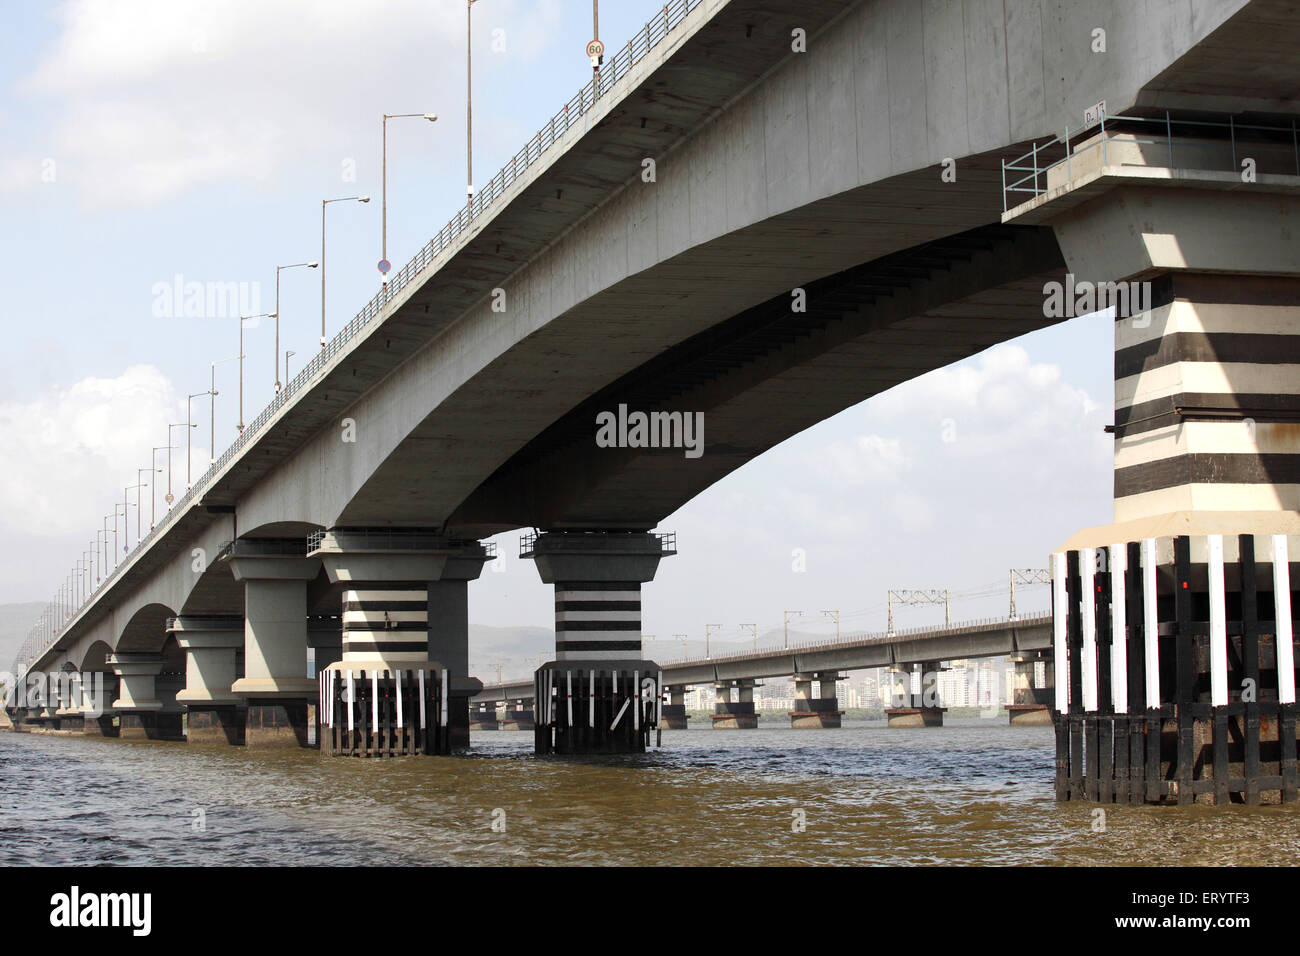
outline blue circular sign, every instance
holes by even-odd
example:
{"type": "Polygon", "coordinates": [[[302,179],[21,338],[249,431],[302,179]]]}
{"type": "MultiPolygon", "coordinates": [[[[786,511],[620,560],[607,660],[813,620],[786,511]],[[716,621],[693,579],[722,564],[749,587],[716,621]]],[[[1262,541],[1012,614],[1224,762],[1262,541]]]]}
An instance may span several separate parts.
{"type": "Polygon", "coordinates": [[[378,263],[377,267],[380,272],[385,275],[391,270],[391,263],[386,259],[381,259],[378,263]]]}

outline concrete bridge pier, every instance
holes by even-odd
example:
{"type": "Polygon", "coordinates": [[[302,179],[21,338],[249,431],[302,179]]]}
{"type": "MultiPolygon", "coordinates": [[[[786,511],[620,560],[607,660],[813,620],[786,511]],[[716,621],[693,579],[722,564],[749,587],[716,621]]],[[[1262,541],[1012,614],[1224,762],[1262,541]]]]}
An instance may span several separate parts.
{"type": "Polygon", "coordinates": [[[676,553],[672,536],[638,532],[546,532],[521,539],[521,557],[533,558],[543,583],[554,584],[556,616],[556,659],[535,672],[537,753],[623,753],[644,751],[659,718],[661,682],[658,665],[642,658],[641,623],[641,585],[652,580],[662,557],[676,553]]]}
{"type": "Polygon", "coordinates": [[[80,674],[65,672],[60,678],[56,696],[58,706],[54,713],[60,733],[79,734],[84,731],[84,719],[82,715],[82,682],[80,674]]]}
{"type": "Polygon", "coordinates": [[[252,748],[309,747],[308,703],[317,696],[317,682],[307,677],[307,586],[320,572],[320,560],[306,557],[302,540],[240,539],[224,559],[229,561],[235,580],[245,585],[244,639],[245,675],[232,683],[231,692],[246,701],[245,745],[252,748]]]}
{"type": "Polygon", "coordinates": [[[473,731],[495,731],[501,729],[498,717],[497,704],[494,700],[475,703],[469,713],[469,729],[473,731]]]}
{"type": "Polygon", "coordinates": [[[796,694],[795,709],[789,713],[792,729],[802,729],[840,728],[842,724],[842,713],[839,709],[836,691],[837,682],[844,676],[832,671],[813,674],[795,674],[796,694]],[[811,685],[814,678],[818,681],[820,697],[811,697],[811,685]]]}
{"type": "Polygon", "coordinates": [[[244,699],[230,689],[238,679],[238,656],[244,645],[244,622],[242,618],[231,616],[180,616],[169,621],[168,630],[185,653],[186,669],[185,687],[177,693],[176,700],[186,708],[186,741],[192,744],[243,745],[245,738],[247,714],[244,699]]]}
{"type": "Polygon", "coordinates": [[[165,661],[161,654],[150,652],[115,652],[109,656],[108,661],[119,680],[119,697],[111,704],[119,720],[119,737],[126,739],[156,739],[179,740],[183,738],[180,710],[166,708],[157,688],[157,682],[165,661]]]}
{"type": "Polygon", "coordinates": [[[753,690],[756,685],[753,679],[722,680],[714,684],[716,697],[714,712],[711,716],[713,729],[757,729],[758,719],[753,700],[753,690]],[[732,699],[732,687],[736,690],[736,700],[732,699]]]}
{"type": "Polygon", "coordinates": [[[82,724],[82,735],[89,737],[119,737],[119,728],[115,721],[116,714],[111,704],[120,694],[118,677],[110,671],[84,672],[81,698],[82,724]]]}
{"type": "Polygon", "coordinates": [[[1048,655],[1037,652],[1019,652],[1011,657],[1014,667],[1012,700],[1007,706],[1010,726],[1052,726],[1050,703],[1054,693],[1051,683],[1053,675],[1053,663],[1048,655]],[[1035,673],[1041,663],[1044,668],[1045,680],[1036,682],[1035,673]]]}
{"type": "Polygon", "coordinates": [[[662,729],[683,730],[688,728],[688,717],[684,701],[685,689],[684,685],[671,685],[664,690],[668,697],[668,702],[663,703],[660,724],[662,729]]]}
{"type": "Polygon", "coordinates": [[[520,731],[535,731],[535,721],[533,708],[528,705],[528,701],[521,699],[506,700],[505,712],[500,721],[501,730],[520,731]]]}
{"type": "Polygon", "coordinates": [[[1079,531],[1052,553],[1057,800],[1144,803],[1286,803],[1300,797],[1292,610],[1300,542],[1300,365],[1294,344],[1300,337],[1300,208],[1294,159],[1224,116],[1217,134],[1172,123],[1158,149],[1132,135],[1076,146],[1074,163],[1053,167],[1044,194],[1008,212],[1003,221],[1052,225],[1068,269],[1052,297],[1070,315],[1110,307],[1114,315],[1114,523],[1079,531]],[[1259,161],[1258,178],[1239,172],[1259,161]],[[1151,186],[1151,172],[1166,182],[1151,186]]]}
{"type": "MultiPolygon", "coordinates": [[[[319,556],[331,585],[343,584],[341,665],[343,672],[367,670],[379,673],[380,685],[375,691],[390,696],[395,692],[388,686],[408,670],[428,670],[427,679],[439,683],[437,724],[424,727],[435,753],[469,746],[470,725],[469,700],[483,685],[468,674],[468,582],[477,578],[491,553],[478,542],[449,538],[432,529],[395,528],[391,529],[332,529],[316,538],[312,555],[319,556]]],[[[402,727],[385,730],[390,736],[400,729],[404,739],[420,730],[407,721],[404,706],[402,727]]],[[[383,744],[377,753],[406,753],[412,745],[408,738],[403,745],[383,744]]]]}
{"type": "Polygon", "coordinates": [[[908,667],[891,669],[902,678],[902,691],[897,695],[898,705],[885,710],[888,726],[903,728],[938,727],[943,726],[943,714],[946,709],[939,705],[936,683],[938,674],[941,670],[941,662],[925,662],[908,667]]]}

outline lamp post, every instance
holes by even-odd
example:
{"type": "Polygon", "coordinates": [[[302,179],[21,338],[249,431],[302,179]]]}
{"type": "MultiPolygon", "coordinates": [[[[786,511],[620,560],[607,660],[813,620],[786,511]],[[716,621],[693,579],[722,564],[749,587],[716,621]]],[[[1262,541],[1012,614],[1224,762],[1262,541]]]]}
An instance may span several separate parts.
{"type": "Polygon", "coordinates": [[[467,0],[467,55],[466,59],[467,71],[467,188],[468,203],[472,203],[473,193],[474,195],[472,169],[472,74],[471,39],[472,7],[476,0],[467,0]]]}
{"type": "MultiPolygon", "coordinates": [[[[326,321],[325,274],[326,224],[325,209],[327,204],[335,202],[348,201],[354,201],[368,203],[370,198],[367,194],[358,196],[321,200],[321,253],[320,260],[321,288],[321,326],[320,343],[322,350],[326,344],[326,321]]],[[[288,379],[288,374],[286,369],[286,382],[288,379]]]]}
{"type": "Polygon", "coordinates": [[[285,380],[286,384],[290,382],[289,367],[289,358],[297,353],[292,350],[286,350],[285,355],[285,380]]]}
{"type": "MultiPolygon", "coordinates": [[[[138,469],[137,479],[137,484],[133,486],[126,486],[125,492],[129,494],[129,490],[133,488],[137,491],[137,545],[140,540],[140,507],[139,503],[140,495],[140,489],[145,486],[139,479],[139,473],[148,469],[138,469]]],[[[129,553],[130,548],[129,543],[129,516],[124,522],[124,553],[129,553]]],[[[123,504],[129,504],[127,501],[123,504]]]]}
{"type": "MultiPolygon", "coordinates": [[[[278,329],[278,306],[277,312],[260,314],[251,316],[241,316],[239,323],[239,351],[237,357],[239,361],[239,412],[237,430],[241,435],[244,428],[243,411],[243,360],[245,356],[244,347],[244,322],[265,317],[277,317],[277,331],[278,329]]],[[[276,355],[276,365],[278,373],[278,338],[277,336],[276,355]]],[[[278,271],[277,273],[277,300],[278,298],[278,271]]]]}
{"type": "Polygon", "coordinates": [[[165,498],[169,511],[174,499],[172,488],[172,449],[178,447],[171,445],[171,430],[177,427],[187,427],[187,449],[190,434],[189,429],[195,427],[189,421],[182,423],[169,424],[168,441],[169,439],[167,472],[168,480],[168,489],[165,498]]]}
{"type": "Polygon", "coordinates": [[[215,398],[219,393],[215,386],[215,369],[217,365],[241,359],[243,354],[210,363],[210,393],[212,400],[210,407],[210,465],[215,463],[215,398]]]}
{"type": "MultiPolygon", "coordinates": [[[[280,304],[279,300],[280,290],[280,272],[286,269],[301,267],[317,268],[319,263],[315,261],[304,262],[286,265],[276,267],[276,309],[272,314],[275,318],[275,349],[273,355],[273,361],[275,377],[274,389],[277,396],[281,389],[281,383],[279,379],[279,356],[280,304]]],[[[242,340],[241,342],[241,354],[242,352],[242,340]]]]}
{"type": "MultiPolygon", "coordinates": [[[[160,473],[162,469],[147,468],[149,469],[137,469],[137,486],[135,486],[137,491],[137,547],[142,540],[141,527],[141,517],[142,513],[141,498],[142,488],[150,485],[142,482],[142,474],[146,471],[153,473],[160,473]]],[[[151,502],[153,492],[151,490],[151,502]]]]}
{"type": "MultiPolygon", "coordinates": [[[[108,532],[107,523],[110,516],[104,516],[103,522],[104,534],[104,563],[105,575],[110,574],[109,563],[107,559],[108,555],[108,532]]],[[[112,516],[114,523],[114,529],[116,529],[116,507],[112,516]]],[[[116,543],[114,543],[114,553],[116,550],[116,543]]]]}
{"type": "MultiPolygon", "coordinates": [[[[123,513],[122,550],[118,554],[119,558],[115,562],[115,569],[120,562],[120,555],[127,553],[129,549],[129,502],[128,502],[130,486],[126,486],[124,490],[123,513]]],[[[116,522],[116,515],[115,518],[115,550],[117,545],[116,522]]]]}
{"type": "MultiPolygon", "coordinates": [[[[155,473],[161,473],[161,469],[157,468],[156,456],[158,451],[163,450],[168,450],[170,446],[156,446],[152,448],[151,463],[151,467],[155,473]]],[[[151,531],[153,531],[156,523],[156,486],[151,492],[151,531]]]]}
{"type": "Polygon", "coordinates": [[[386,198],[386,132],[387,120],[393,118],[423,118],[430,122],[437,121],[437,115],[432,113],[425,113],[419,114],[382,114],[381,123],[381,260],[379,268],[386,284],[389,264],[387,255],[386,238],[387,207],[386,198]]]}
{"type": "MultiPolygon", "coordinates": [[[[187,446],[186,479],[187,491],[191,486],[191,460],[192,456],[191,441],[191,432],[187,430],[187,446]]],[[[191,427],[197,427],[196,424],[191,424],[192,412],[191,414],[192,398],[207,395],[211,398],[211,390],[197,393],[187,396],[187,424],[191,427]]]]}

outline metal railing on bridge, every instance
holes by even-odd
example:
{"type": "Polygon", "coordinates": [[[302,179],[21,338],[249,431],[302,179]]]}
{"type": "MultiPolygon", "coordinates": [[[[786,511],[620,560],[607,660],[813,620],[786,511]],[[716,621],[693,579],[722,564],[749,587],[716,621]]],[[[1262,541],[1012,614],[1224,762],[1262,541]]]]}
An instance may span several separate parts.
{"type": "MultiPolygon", "coordinates": [[[[321,376],[330,364],[360,332],[370,326],[409,283],[436,263],[481,214],[500,199],[528,168],[537,161],[569,130],[704,0],[671,0],[624,46],[620,48],[566,104],[488,182],[403,268],[388,280],[379,293],[296,374],[226,450],[180,498],[169,511],[177,515],[207,490],[209,484],[304,386],[321,376]]],[[[74,608],[65,612],[55,601],[53,614],[64,617],[63,621],[44,621],[22,646],[12,668],[16,674],[26,671],[22,661],[31,661],[51,645],[82,609],[92,604],[97,595],[115,581],[122,567],[120,563],[74,608]]],[[[166,520],[140,539],[129,554],[136,555],[171,524],[166,520]]]]}
{"type": "Polygon", "coordinates": [[[830,641],[800,643],[786,647],[761,647],[693,658],[687,657],[665,662],[665,666],[693,663],[705,663],[751,657],[839,648],[849,644],[894,643],[906,638],[931,636],[935,634],[956,633],[1000,626],[1038,626],[1052,622],[1049,612],[1041,612],[1015,617],[995,617],[974,619],[945,625],[932,625],[903,629],[897,629],[893,632],[852,632],[830,641]]]}
{"type": "MultiPolygon", "coordinates": [[[[1174,117],[1167,110],[1163,117],[1120,115],[1109,117],[1102,108],[1097,119],[1073,130],[1067,126],[1063,133],[1043,142],[1034,142],[1025,154],[1002,162],[1003,213],[1048,191],[1047,176],[1050,171],[1065,167],[1065,182],[1073,181],[1073,166],[1089,154],[1100,151],[1101,167],[1107,166],[1108,152],[1119,135],[1125,135],[1125,145],[1160,147],[1160,155],[1173,169],[1180,148],[1187,154],[1189,137],[1198,134],[1227,146],[1231,171],[1241,172],[1239,158],[1249,158],[1243,151],[1250,148],[1252,158],[1261,151],[1281,155],[1284,165],[1294,168],[1294,174],[1300,177],[1300,127],[1294,118],[1289,125],[1240,123],[1230,116],[1226,122],[1174,117]],[[1134,135],[1146,131],[1151,138],[1134,135]],[[1080,139],[1089,140],[1084,146],[1078,146],[1080,139]]],[[[1204,158],[1203,143],[1193,145],[1198,158],[1204,158]]]]}

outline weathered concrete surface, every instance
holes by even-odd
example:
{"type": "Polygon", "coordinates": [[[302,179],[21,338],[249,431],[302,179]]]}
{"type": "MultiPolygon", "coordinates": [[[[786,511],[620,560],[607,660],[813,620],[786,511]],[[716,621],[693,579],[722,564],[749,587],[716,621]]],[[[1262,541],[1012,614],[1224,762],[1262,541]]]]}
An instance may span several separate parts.
{"type": "Polygon", "coordinates": [[[943,714],[947,708],[927,707],[918,708],[905,707],[901,708],[890,708],[885,710],[888,726],[892,728],[906,728],[939,727],[943,726],[943,714]]]}

